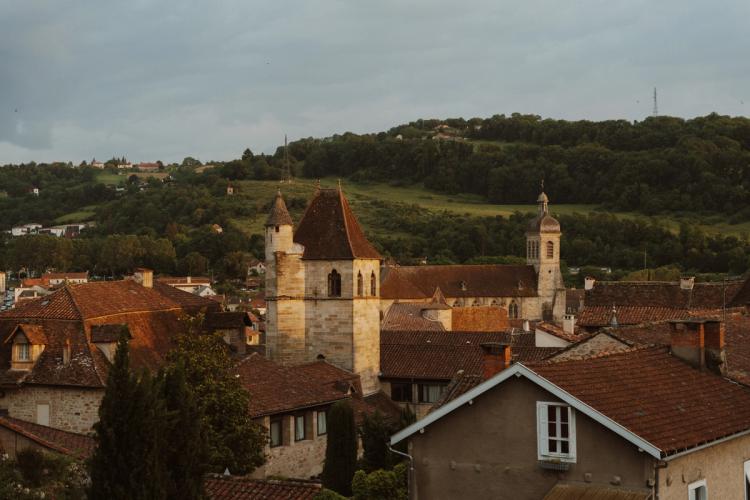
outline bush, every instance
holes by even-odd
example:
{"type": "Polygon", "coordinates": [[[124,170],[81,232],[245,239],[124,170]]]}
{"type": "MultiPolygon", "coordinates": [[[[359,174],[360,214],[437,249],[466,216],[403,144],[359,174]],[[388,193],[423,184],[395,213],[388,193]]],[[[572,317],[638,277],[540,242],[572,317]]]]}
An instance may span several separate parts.
{"type": "Polygon", "coordinates": [[[24,482],[31,486],[40,486],[42,483],[46,462],[44,453],[35,448],[27,448],[18,452],[16,458],[18,468],[20,471],[24,482]]]}
{"type": "Polygon", "coordinates": [[[345,497],[331,490],[323,488],[314,498],[314,500],[346,500],[347,497],[345,497]]]}

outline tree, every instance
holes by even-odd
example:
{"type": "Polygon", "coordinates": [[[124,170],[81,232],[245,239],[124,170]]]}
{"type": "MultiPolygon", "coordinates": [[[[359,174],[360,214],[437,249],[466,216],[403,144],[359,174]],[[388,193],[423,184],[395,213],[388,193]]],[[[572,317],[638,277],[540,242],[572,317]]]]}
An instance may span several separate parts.
{"type": "Polygon", "coordinates": [[[200,410],[202,431],[208,442],[207,459],[208,470],[222,472],[227,468],[236,475],[249,473],[264,462],[263,450],[266,438],[265,431],[252,421],[248,412],[249,394],[234,375],[234,364],[229,354],[229,349],[220,334],[207,334],[202,332],[202,317],[185,318],[186,325],[185,332],[177,336],[177,346],[168,354],[169,368],[181,363],[184,367],[187,384],[192,388],[200,410]]]}
{"type": "Polygon", "coordinates": [[[134,499],[157,499],[166,498],[166,465],[160,454],[166,443],[164,429],[166,412],[160,396],[158,383],[146,372],[137,377],[130,373],[127,329],[123,328],[118,344],[113,365],[110,369],[105,392],[99,411],[99,420],[94,427],[97,447],[90,461],[91,484],[88,498],[95,499],[123,500],[134,499]]]}
{"type": "Polygon", "coordinates": [[[389,469],[397,460],[393,458],[391,453],[388,448],[388,443],[391,435],[394,431],[394,426],[390,424],[380,412],[376,410],[373,414],[366,414],[359,430],[363,447],[363,451],[362,464],[365,471],[369,472],[380,469],[389,469]]]}
{"type": "Polygon", "coordinates": [[[392,471],[381,470],[377,470],[368,474],[361,470],[357,471],[352,481],[352,486],[353,500],[378,500],[382,499],[403,500],[407,500],[408,496],[408,486],[407,465],[402,463],[395,466],[392,471]]]}
{"type": "Polygon", "coordinates": [[[205,498],[203,487],[203,479],[208,457],[208,444],[201,425],[202,416],[198,402],[186,383],[186,371],[182,362],[178,362],[163,374],[162,393],[168,415],[168,422],[166,440],[169,445],[164,452],[168,471],[167,494],[168,498],[191,500],[199,500],[205,498]]]}
{"type": "Polygon", "coordinates": [[[249,148],[246,148],[243,153],[242,156],[242,160],[251,160],[255,157],[254,156],[252,152],[249,148]]]}
{"type": "Polygon", "coordinates": [[[329,411],[328,420],[328,434],[324,468],[322,474],[322,481],[324,487],[346,496],[350,496],[352,481],[356,468],[357,454],[357,437],[353,411],[348,401],[339,401],[333,405],[329,411]]]}

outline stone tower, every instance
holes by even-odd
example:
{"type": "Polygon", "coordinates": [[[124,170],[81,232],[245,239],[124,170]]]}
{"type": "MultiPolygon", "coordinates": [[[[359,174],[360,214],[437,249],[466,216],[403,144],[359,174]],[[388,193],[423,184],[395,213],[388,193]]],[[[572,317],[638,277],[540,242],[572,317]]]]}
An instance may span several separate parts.
{"type": "Polygon", "coordinates": [[[281,197],[277,196],[266,226],[267,298],[268,305],[266,331],[267,344],[271,358],[282,363],[294,363],[323,359],[360,375],[364,393],[377,391],[380,354],[380,255],[367,240],[340,189],[317,189],[296,231],[292,232],[292,222],[281,197]]]}
{"type": "Polygon", "coordinates": [[[540,303],[541,317],[546,320],[562,321],[565,313],[565,290],[560,269],[560,247],[561,231],[559,222],[549,214],[547,195],[542,191],[537,200],[538,206],[538,214],[529,224],[526,232],[527,250],[527,264],[534,266],[537,276],[537,291],[540,303]]]}
{"type": "Polygon", "coordinates": [[[302,262],[302,248],[293,242],[293,223],[280,192],[277,193],[265,225],[266,295],[267,306],[266,317],[266,346],[269,357],[280,362],[292,364],[305,361],[305,316],[304,301],[305,281],[304,266],[302,262]]]}

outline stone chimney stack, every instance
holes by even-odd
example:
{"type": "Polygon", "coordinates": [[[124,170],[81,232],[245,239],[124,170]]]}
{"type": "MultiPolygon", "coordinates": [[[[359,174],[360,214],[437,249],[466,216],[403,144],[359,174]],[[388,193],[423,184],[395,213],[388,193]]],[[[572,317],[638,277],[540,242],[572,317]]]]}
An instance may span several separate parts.
{"type": "Polygon", "coordinates": [[[492,377],[511,365],[511,348],[509,345],[496,343],[485,343],[480,345],[483,351],[483,379],[486,380],[492,377]]]}
{"type": "Polygon", "coordinates": [[[694,276],[691,276],[687,277],[681,277],[680,280],[680,288],[683,290],[693,290],[694,285],[695,281],[695,277],[694,276]]]}
{"type": "Polygon", "coordinates": [[[153,288],[153,271],[149,269],[143,268],[136,268],[134,275],[135,281],[139,283],[146,288],[153,288]]]}
{"type": "Polygon", "coordinates": [[[588,276],[586,278],[585,276],[584,286],[584,290],[592,290],[595,284],[596,280],[594,277],[588,276]]]}
{"type": "Polygon", "coordinates": [[[698,369],[704,370],[708,369],[720,375],[725,375],[727,370],[725,344],[725,327],[722,321],[716,320],[676,320],[671,322],[672,327],[670,336],[671,350],[672,354],[698,369]]]}

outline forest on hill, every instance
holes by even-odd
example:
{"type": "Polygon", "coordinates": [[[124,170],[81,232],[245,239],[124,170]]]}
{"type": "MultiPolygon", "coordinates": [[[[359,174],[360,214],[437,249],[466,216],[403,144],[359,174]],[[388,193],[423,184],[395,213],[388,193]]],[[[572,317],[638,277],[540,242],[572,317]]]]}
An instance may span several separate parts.
{"type": "MultiPolygon", "coordinates": [[[[613,279],[647,267],[670,276],[681,273],[707,273],[712,278],[745,272],[750,266],[750,245],[746,233],[719,234],[688,223],[668,224],[651,214],[697,213],[706,221],[719,219],[736,223],[750,220],[750,120],[713,115],[687,120],[668,117],[649,118],[643,121],[568,122],[521,114],[480,119],[419,120],[376,134],[357,135],[348,133],[321,139],[303,139],[290,143],[286,155],[293,174],[310,180],[285,188],[291,212],[298,220],[310,196],[312,179],[339,177],[365,194],[369,182],[385,183],[396,192],[400,186],[413,186],[414,200],[397,193],[387,199],[361,194],[349,199],[373,242],[386,257],[404,263],[518,262],[524,251],[524,228],[530,213],[489,216],[472,214],[450,206],[428,208],[418,200],[439,192],[448,202],[459,193],[469,193],[492,202],[529,204],[537,197],[541,178],[555,208],[561,204],[581,204],[585,211],[557,213],[563,228],[562,255],[568,267],[592,266],[586,273],[611,267],[613,279]],[[643,216],[621,216],[617,211],[640,212],[643,216]]],[[[0,264],[10,269],[90,270],[98,274],[118,275],[144,264],[162,273],[203,274],[210,272],[223,279],[240,279],[249,260],[263,255],[262,222],[286,164],[283,147],[272,155],[254,154],[247,148],[239,159],[205,165],[188,156],[181,164],[164,165],[165,180],[65,164],[8,165],[0,169],[0,216],[5,226],[33,221],[47,225],[84,218],[97,224],[78,239],[68,240],[45,236],[0,239],[0,264]],[[236,196],[226,196],[229,182],[239,188],[236,196]],[[39,187],[39,197],[29,193],[39,187]]]]}

